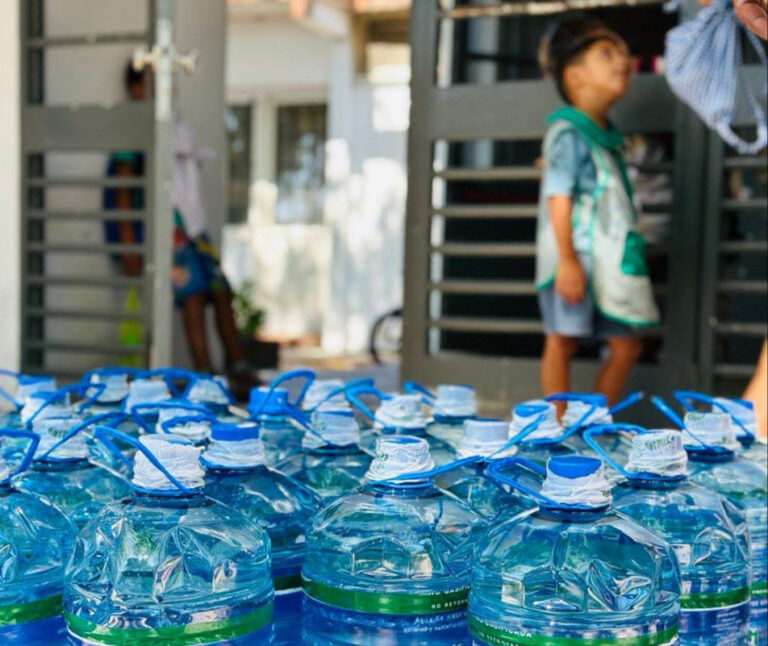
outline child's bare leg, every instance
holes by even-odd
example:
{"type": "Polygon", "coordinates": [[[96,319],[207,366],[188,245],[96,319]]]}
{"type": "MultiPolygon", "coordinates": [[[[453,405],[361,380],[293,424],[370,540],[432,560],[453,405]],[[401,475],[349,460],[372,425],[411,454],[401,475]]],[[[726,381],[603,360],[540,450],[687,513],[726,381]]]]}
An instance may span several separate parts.
{"type": "Polygon", "coordinates": [[[229,367],[243,360],[243,354],[242,347],[234,319],[234,315],[232,307],[232,293],[228,290],[218,290],[213,292],[213,299],[217,326],[219,335],[224,346],[226,358],[226,365],[229,367]]]}
{"type": "Polygon", "coordinates": [[[642,342],[639,338],[627,336],[609,338],[607,341],[610,351],[609,357],[601,366],[596,379],[594,391],[605,395],[608,401],[609,406],[617,402],[625,386],[630,370],[640,356],[642,349],[642,342]]]}
{"type": "MultiPolygon", "coordinates": [[[[555,334],[546,335],[541,364],[541,383],[543,394],[548,395],[568,391],[570,387],[570,363],[578,347],[578,339],[555,334]]],[[[565,402],[557,402],[558,415],[561,416],[565,408],[565,402]]]]}
{"type": "Polygon", "coordinates": [[[195,370],[202,372],[211,372],[211,364],[207,345],[205,319],[205,312],[206,296],[202,294],[194,294],[185,298],[182,307],[183,320],[188,344],[192,357],[195,370]]]}
{"type": "Polygon", "coordinates": [[[768,435],[768,340],[763,344],[760,356],[754,373],[746,390],[741,398],[753,402],[758,427],[759,435],[764,438],[768,435]]]}

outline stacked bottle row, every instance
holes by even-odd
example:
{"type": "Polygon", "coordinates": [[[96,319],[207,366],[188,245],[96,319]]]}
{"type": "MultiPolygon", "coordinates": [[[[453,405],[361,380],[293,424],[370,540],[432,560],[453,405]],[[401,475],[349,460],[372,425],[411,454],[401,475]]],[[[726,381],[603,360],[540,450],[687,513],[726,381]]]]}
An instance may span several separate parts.
{"type": "Polygon", "coordinates": [[[369,382],[320,381],[309,371],[294,371],[253,392],[245,410],[236,407],[223,379],[176,370],[144,371],[106,369],[87,374],[78,384],[58,389],[51,378],[18,376],[16,393],[2,393],[13,405],[0,433],[0,635],[4,643],[93,645],[156,644],[292,644],[352,646],[565,645],[766,644],[766,448],[754,440],[754,415],[746,402],[676,392],[684,417],[657,398],[654,402],[680,429],[657,431],[612,422],[614,414],[640,400],[636,394],[609,410],[600,396],[567,394],[515,405],[510,422],[477,417],[473,390],[466,386],[440,386],[435,394],[412,382],[399,394],[383,394],[369,382]],[[558,421],[557,403],[566,409],[558,421]]]}

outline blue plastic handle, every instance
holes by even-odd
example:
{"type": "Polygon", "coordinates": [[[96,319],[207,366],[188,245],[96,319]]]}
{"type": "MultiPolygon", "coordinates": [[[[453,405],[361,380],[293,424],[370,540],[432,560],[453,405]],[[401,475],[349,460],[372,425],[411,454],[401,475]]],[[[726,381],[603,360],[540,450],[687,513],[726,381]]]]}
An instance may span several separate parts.
{"type": "MultiPolygon", "coordinates": [[[[94,434],[94,438],[104,444],[111,451],[119,451],[119,449],[112,441],[112,439],[117,439],[130,445],[144,454],[151,464],[167,478],[177,489],[177,491],[167,491],[153,490],[148,492],[158,495],[167,496],[191,495],[198,494],[200,490],[190,489],[186,487],[165,468],[162,464],[144,444],[130,436],[115,429],[105,426],[96,426],[94,434]]],[[[135,490],[145,492],[149,491],[130,483],[135,490]]]]}
{"type": "Polygon", "coordinates": [[[420,384],[414,381],[405,381],[403,384],[403,389],[407,394],[416,395],[420,395],[423,403],[430,407],[434,407],[436,395],[420,384]]]}
{"type": "Polygon", "coordinates": [[[664,400],[664,399],[658,396],[652,396],[650,399],[654,406],[680,429],[685,429],[685,424],[683,420],[664,400]]]}
{"type": "Polygon", "coordinates": [[[105,389],[105,384],[93,384],[87,385],[80,382],[59,388],[46,397],[41,405],[30,418],[26,423],[26,427],[31,429],[34,421],[43,409],[62,398],[68,393],[73,393],[81,396],[91,389],[95,389],[96,393],[78,406],[78,412],[83,411],[95,402],[105,389]]]}
{"type": "Polygon", "coordinates": [[[270,383],[260,406],[250,417],[258,418],[269,401],[269,397],[277,387],[286,382],[295,379],[305,379],[305,382],[295,402],[291,403],[295,407],[299,407],[316,376],[314,371],[306,369],[300,369],[285,372],[275,378],[270,383]]]}
{"type": "Polygon", "coordinates": [[[46,459],[49,455],[76,435],[91,425],[101,422],[105,422],[109,420],[118,420],[123,421],[131,419],[130,415],[121,411],[111,411],[99,414],[86,419],[73,426],[67,433],[42,454],[39,457],[39,459],[46,459]]]}
{"type": "Polygon", "coordinates": [[[604,405],[605,401],[605,396],[600,394],[592,393],[578,393],[564,392],[550,395],[543,397],[544,401],[548,401],[552,402],[557,401],[578,401],[595,405],[597,407],[604,405]]]}
{"type": "Polygon", "coordinates": [[[645,398],[645,393],[641,391],[632,391],[627,397],[610,407],[609,413],[614,414],[624,410],[634,405],[645,398]]]}
{"type": "Polygon", "coordinates": [[[332,390],[321,399],[312,409],[308,409],[308,412],[314,412],[324,403],[329,401],[338,396],[343,394],[345,395],[351,391],[360,388],[374,387],[374,380],[371,378],[361,378],[347,382],[347,383],[332,390]]]}
{"type": "Polygon", "coordinates": [[[174,397],[181,397],[181,393],[175,385],[173,380],[180,380],[189,382],[197,377],[196,373],[191,371],[172,367],[165,367],[156,369],[141,371],[136,374],[134,378],[149,379],[157,376],[161,377],[174,397]]]}
{"type": "MultiPolygon", "coordinates": [[[[543,438],[529,441],[534,444],[542,444],[547,445],[560,443],[566,440],[580,430],[585,422],[593,413],[598,408],[596,404],[591,403],[588,410],[571,426],[565,430],[561,435],[553,438],[543,438]]],[[[525,427],[507,443],[511,446],[523,440],[535,430],[538,426],[546,417],[547,411],[543,406],[540,406],[542,412],[533,422],[525,427]]],[[[550,396],[544,401],[577,401],[568,394],[559,394],[550,396]]],[[[536,408],[536,404],[531,404],[531,408],[536,408]]]]}
{"type": "Polygon", "coordinates": [[[188,411],[212,416],[209,410],[202,405],[192,403],[192,402],[177,400],[166,400],[155,402],[141,402],[134,405],[130,408],[129,413],[138,415],[140,410],[178,409],[182,409],[188,411]]]}
{"type": "Polygon", "coordinates": [[[0,436],[21,439],[28,439],[29,441],[23,458],[19,465],[12,471],[8,475],[0,484],[7,482],[15,475],[26,470],[31,464],[40,441],[40,437],[35,433],[31,431],[18,429],[2,428],[0,431],[0,436]]]}
{"type": "Polygon", "coordinates": [[[647,429],[637,425],[618,423],[608,424],[596,425],[586,430],[583,436],[585,443],[589,446],[606,462],[615,470],[626,478],[636,478],[637,474],[627,472],[623,467],[613,460],[594,438],[601,435],[610,435],[617,434],[621,431],[628,431],[640,434],[644,434],[648,433],[647,429]]]}
{"type": "Polygon", "coordinates": [[[719,402],[714,398],[706,394],[690,391],[679,390],[674,392],[674,397],[687,411],[696,411],[695,407],[690,402],[695,402],[707,404],[720,410],[726,413],[736,425],[740,427],[746,437],[750,439],[754,439],[754,433],[747,429],[737,416],[731,413],[726,406],[719,402]]]}
{"type": "Polygon", "coordinates": [[[364,404],[360,401],[359,397],[363,395],[371,395],[375,397],[380,401],[383,401],[390,398],[390,397],[374,386],[369,386],[367,387],[357,388],[347,392],[347,399],[355,408],[364,414],[367,418],[373,422],[377,422],[378,421],[374,413],[364,404]]]}

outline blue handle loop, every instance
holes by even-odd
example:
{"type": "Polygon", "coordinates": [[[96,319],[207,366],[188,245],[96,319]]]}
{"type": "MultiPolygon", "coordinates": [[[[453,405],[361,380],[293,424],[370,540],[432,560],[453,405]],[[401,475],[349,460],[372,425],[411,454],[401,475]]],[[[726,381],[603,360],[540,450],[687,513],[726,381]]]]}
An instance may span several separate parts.
{"type": "Polygon", "coordinates": [[[119,448],[114,444],[113,439],[117,439],[130,445],[145,455],[149,462],[169,480],[177,489],[177,491],[149,490],[139,487],[132,483],[130,484],[135,490],[162,496],[196,495],[200,491],[196,489],[190,489],[186,487],[175,477],[171,474],[144,444],[129,435],[107,426],[100,425],[95,427],[94,438],[102,443],[112,452],[116,451],[120,452],[119,448]]]}
{"type": "Polygon", "coordinates": [[[312,408],[307,410],[306,412],[315,412],[323,404],[342,394],[346,396],[346,394],[359,388],[366,388],[374,386],[374,380],[371,378],[358,378],[350,381],[332,390],[319,400],[317,404],[312,408]]]}
{"type": "Polygon", "coordinates": [[[47,459],[49,455],[76,435],[85,429],[94,424],[113,420],[119,423],[126,420],[131,419],[130,415],[121,411],[109,411],[85,419],[74,426],[61,438],[42,454],[37,458],[43,460],[47,459]]]}
{"type": "MultiPolygon", "coordinates": [[[[576,395],[569,393],[562,393],[548,396],[545,400],[549,402],[558,401],[583,401],[590,406],[587,410],[574,424],[569,427],[559,436],[552,438],[543,438],[530,440],[531,444],[548,445],[552,445],[561,443],[579,431],[592,414],[598,409],[598,405],[592,395],[585,395],[586,399],[582,399],[580,395],[576,395]]],[[[532,428],[530,424],[519,432],[514,443],[521,441],[528,435],[533,432],[536,428],[545,418],[547,411],[543,406],[539,408],[543,411],[534,423],[537,425],[532,428]]],[[[536,404],[531,404],[532,409],[536,407],[536,404]]]]}
{"type": "Polygon", "coordinates": [[[63,398],[66,394],[71,393],[82,396],[90,390],[95,389],[96,393],[79,405],[76,411],[81,412],[93,404],[103,392],[106,388],[105,384],[93,384],[87,385],[80,382],[62,387],[50,393],[43,401],[41,405],[30,418],[26,423],[26,427],[31,429],[34,421],[43,410],[53,403],[63,398]]]}
{"type": "Polygon", "coordinates": [[[294,403],[287,402],[296,409],[301,404],[309,388],[316,377],[315,371],[305,369],[299,369],[285,372],[271,381],[261,403],[260,407],[252,414],[252,418],[258,418],[268,403],[270,395],[274,392],[277,387],[286,382],[295,379],[304,379],[305,382],[294,403]]]}
{"type": "Polygon", "coordinates": [[[709,405],[722,411],[729,415],[730,419],[742,430],[744,435],[740,437],[740,440],[754,441],[755,435],[738,419],[736,415],[732,414],[725,405],[708,395],[701,393],[690,391],[679,390],[674,392],[674,397],[682,407],[689,411],[695,411],[696,409],[691,402],[703,403],[709,405]]]}
{"type": "Polygon", "coordinates": [[[644,391],[633,391],[626,397],[609,408],[609,411],[612,415],[629,408],[644,399],[645,395],[644,391]]]}
{"type": "Polygon", "coordinates": [[[371,421],[375,423],[379,421],[374,413],[364,404],[360,401],[359,397],[363,395],[371,395],[375,397],[380,401],[392,398],[374,386],[368,386],[354,389],[347,392],[347,399],[353,406],[367,417],[371,421]]]}
{"type": "Polygon", "coordinates": [[[371,480],[371,484],[395,484],[399,487],[405,488],[422,486],[421,482],[432,479],[443,473],[459,468],[476,464],[484,460],[480,457],[472,456],[465,458],[459,459],[434,468],[428,471],[401,474],[380,480],[371,480]]]}
{"type": "Polygon", "coordinates": [[[606,401],[605,396],[597,393],[578,393],[565,392],[549,395],[544,397],[543,400],[551,402],[560,401],[575,401],[582,402],[594,405],[596,408],[605,405],[606,401]]]}
{"type": "Polygon", "coordinates": [[[191,371],[178,368],[168,367],[136,372],[135,378],[144,379],[150,379],[157,376],[161,377],[174,397],[181,397],[182,394],[173,382],[177,380],[185,381],[189,382],[197,377],[196,373],[191,371]]]}
{"type": "Polygon", "coordinates": [[[8,475],[0,484],[8,482],[13,476],[26,470],[31,464],[40,441],[40,437],[35,433],[31,431],[18,429],[2,428],[0,431],[0,436],[19,439],[28,439],[29,443],[26,448],[23,459],[15,469],[11,471],[8,475]]]}
{"type": "Polygon", "coordinates": [[[671,421],[680,429],[685,429],[685,424],[683,420],[664,400],[664,399],[658,396],[652,396],[650,399],[654,406],[671,421]]]}
{"type": "Polygon", "coordinates": [[[196,381],[200,381],[202,380],[209,381],[219,388],[226,398],[228,403],[231,404],[235,404],[235,398],[226,386],[211,376],[203,376],[197,375],[189,381],[182,395],[183,399],[189,399],[189,395],[196,381]]]}
{"type": "Polygon", "coordinates": [[[173,434],[171,428],[185,424],[199,422],[206,423],[215,423],[216,419],[215,417],[209,414],[200,414],[196,415],[189,415],[174,417],[164,421],[160,425],[161,431],[166,434],[173,434]]]}
{"type": "Polygon", "coordinates": [[[414,381],[405,381],[403,384],[403,389],[407,394],[416,395],[421,395],[421,399],[423,403],[433,409],[437,398],[435,394],[422,385],[414,381]]]}
{"type": "Polygon", "coordinates": [[[622,431],[627,431],[639,434],[647,434],[648,430],[638,425],[619,423],[613,423],[592,426],[584,432],[583,438],[586,444],[592,448],[597,454],[617,472],[628,479],[638,479],[639,474],[627,472],[619,463],[612,459],[599,443],[594,438],[601,435],[612,435],[617,434],[622,431]]]}
{"type": "Polygon", "coordinates": [[[535,500],[541,508],[545,509],[569,511],[587,511],[594,512],[604,508],[608,505],[600,507],[591,507],[583,505],[563,504],[542,495],[539,491],[535,491],[521,484],[508,476],[504,475],[501,471],[521,468],[545,479],[547,473],[545,468],[528,459],[516,457],[497,459],[491,463],[486,471],[487,475],[498,483],[506,485],[535,500]]]}
{"type": "Polygon", "coordinates": [[[133,405],[128,413],[131,417],[147,434],[151,434],[153,431],[142,418],[140,411],[145,410],[176,409],[182,409],[191,413],[195,413],[201,416],[206,414],[211,420],[215,419],[207,408],[201,405],[194,404],[186,401],[169,401],[165,401],[140,403],[133,405]]]}

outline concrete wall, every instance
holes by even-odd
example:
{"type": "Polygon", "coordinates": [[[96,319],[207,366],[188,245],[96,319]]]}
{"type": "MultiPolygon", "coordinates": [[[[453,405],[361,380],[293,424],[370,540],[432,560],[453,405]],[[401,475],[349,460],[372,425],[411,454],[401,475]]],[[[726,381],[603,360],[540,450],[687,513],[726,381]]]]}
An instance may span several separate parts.
{"type": "Polygon", "coordinates": [[[334,353],[355,352],[365,348],[371,323],[379,314],[402,303],[402,263],[406,181],[406,137],[409,103],[408,85],[374,85],[353,71],[351,39],[323,36],[285,17],[251,19],[230,16],[228,34],[227,93],[230,103],[254,103],[253,178],[248,225],[229,225],[225,230],[224,254],[225,268],[237,284],[250,276],[255,282],[254,302],[267,310],[266,334],[282,337],[321,333],[323,349],[334,353]],[[279,102],[324,101],[328,104],[326,163],[327,193],[322,225],[279,225],[274,223],[275,180],[272,112],[279,102]]]}
{"type": "Polygon", "coordinates": [[[0,15],[0,60],[5,61],[0,70],[0,141],[0,231],[5,242],[4,250],[0,257],[0,368],[18,369],[20,358],[20,320],[19,316],[20,302],[20,252],[19,248],[20,200],[19,180],[20,164],[19,154],[20,136],[19,91],[19,6],[17,0],[5,3],[0,15]]]}

